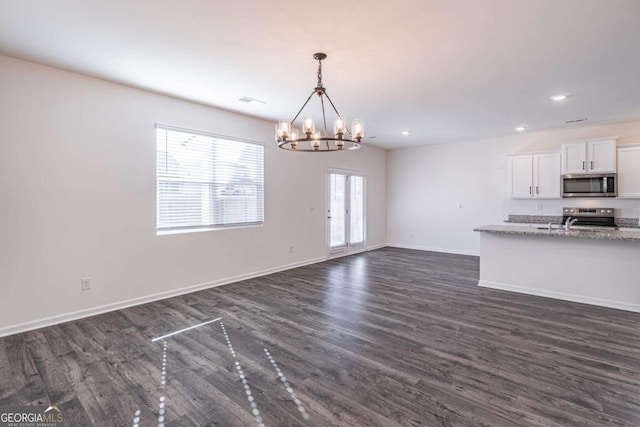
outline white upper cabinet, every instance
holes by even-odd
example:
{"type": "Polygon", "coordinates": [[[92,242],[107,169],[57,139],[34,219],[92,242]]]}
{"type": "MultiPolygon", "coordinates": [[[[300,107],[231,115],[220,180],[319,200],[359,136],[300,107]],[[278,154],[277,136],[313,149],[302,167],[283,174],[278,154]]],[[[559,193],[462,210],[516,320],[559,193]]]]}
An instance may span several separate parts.
{"type": "Polygon", "coordinates": [[[616,137],[589,141],[567,143],[562,145],[562,174],[569,174],[607,173],[616,171],[616,137]]]}
{"type": "Polygon", "coordinates": [[[519,155],[509,157],[510,188],[510,197],[518,199],[528,199],[533,198],[546,199],[561,198],[561,178],[560,153],[541,153],[537,154],[519,155]]]}
{"type": "Polygon", "coordinates": [[[617,148],[618,154],[617,160],[618,180],[618,197],[625,198],[635,198],[640,199],[640,146],[623,146],[617,148]]]}
{"type": "Polygon", "coordinates": [[[534,195],[537,198],[543,198],[548,199],[557,198],[561,198],[561,157],[560,153],[546,153],[544,154],[534,154],[533,159],[534,195]]]}
{"type": "Polygon", "coordinates": [[[562,145],[562,173],[567,174],[582,173],[586,173],[587,157],[587,147],[585,143],[571,143],[562,145]]]}
{"type": "Polygon", "coordinates": [[[512,156],[509,158],[510,174],[510,196],[513,198],[529,198],[533,197],[533,163],[531,155],[525,155],[521,156],[512,156]]]}
{"type": "Polygon", "coordinates": [[[594,141],[587,143],[589,166],[589,172],[599,173],[604,172],[616,172],[616,139],[607,139],[609,140],[594,141]]]}

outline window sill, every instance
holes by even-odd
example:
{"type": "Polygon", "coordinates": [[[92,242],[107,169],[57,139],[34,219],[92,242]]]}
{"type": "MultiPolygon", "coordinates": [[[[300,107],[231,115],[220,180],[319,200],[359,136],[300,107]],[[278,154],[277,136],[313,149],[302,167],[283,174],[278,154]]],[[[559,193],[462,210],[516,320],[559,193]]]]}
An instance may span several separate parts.
{"type": "Polygon", "coordinates": [[[264,222],[259,224],[248,224],[232,226],[203,227],[185,228],[167,229],[157,230],[156,235],[159,236],[181,234],[196,233],[214,231],[229,230],[251,228],[264,227],[264,222]]]}

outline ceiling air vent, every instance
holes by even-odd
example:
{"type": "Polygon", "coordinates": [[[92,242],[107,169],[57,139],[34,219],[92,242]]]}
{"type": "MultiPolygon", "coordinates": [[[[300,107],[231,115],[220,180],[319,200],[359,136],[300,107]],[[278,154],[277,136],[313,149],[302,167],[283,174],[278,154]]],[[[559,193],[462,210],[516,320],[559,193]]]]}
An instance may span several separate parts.
{"type": "Polygon", "coordinates": [[[578,123],[582,122],[587,121],[587,118],[579,118],[581,119],[576,119],[565,121],[565,124],[571,124],[578,123]]]}
{"type": "Polygon", "coordinates": [[[252,103],[264,105],[267,102],[253,98],[247,96],[243,96],[243,97],[239,99],[239,101],[247,103],[252,103]]]}

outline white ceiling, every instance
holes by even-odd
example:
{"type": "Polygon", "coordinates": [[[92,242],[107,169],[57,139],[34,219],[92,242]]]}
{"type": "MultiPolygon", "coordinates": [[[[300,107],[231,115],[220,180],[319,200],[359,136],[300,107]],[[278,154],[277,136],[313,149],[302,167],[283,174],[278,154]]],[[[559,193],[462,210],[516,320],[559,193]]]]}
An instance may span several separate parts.
{"type": "Polygon", "coordinates": [[[567,126],[564,121],[588,117],[588,124],[640,119],[640,0],[324,0],[318,3],[305,0],[120,0],[98,1],[76,0],[3,0],[0,4],[0,53],[94,76],[272,120],[291,119],[316,84],[316,64],[311,55],[320,50],[330,55],[324,63],[324,82],[334,102],[348,120],[358,117],[365,121],[366,143],[386,148],[464,140],[513,134],[515,125],[526,124],[529,131],[567,126]],[[549,96],[567,91],[573,95],[561,104],[550,101],[549,96]],[[265,105],[244,104],[238,100],[244,95],[266,101],[265,105]],[[411,136],[400,136],[402,129],[412,129],[411,136]]]}

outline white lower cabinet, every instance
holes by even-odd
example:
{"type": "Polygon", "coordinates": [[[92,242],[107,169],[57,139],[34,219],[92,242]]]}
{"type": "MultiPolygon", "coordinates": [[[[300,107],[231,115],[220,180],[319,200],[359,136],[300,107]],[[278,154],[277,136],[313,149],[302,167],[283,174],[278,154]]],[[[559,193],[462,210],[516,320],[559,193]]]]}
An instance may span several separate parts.
{"type": "Polygon", "coordinates": [[[528,199],[532,198],[545,199],[552,199],[561,198],[561,153],[541,153],[509,156],[509,171],[510,177],[509,190],[511,198],[520,199],[528,199]]]}
{"type": "Polygon", "coordinates": [[[627,146],[623,146],[618,147],[617,166],[618,173],[617,177],[618,185],[618,197],[623,198],[636,198],[640,199],[640,145],[627,146]]]}

